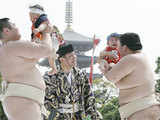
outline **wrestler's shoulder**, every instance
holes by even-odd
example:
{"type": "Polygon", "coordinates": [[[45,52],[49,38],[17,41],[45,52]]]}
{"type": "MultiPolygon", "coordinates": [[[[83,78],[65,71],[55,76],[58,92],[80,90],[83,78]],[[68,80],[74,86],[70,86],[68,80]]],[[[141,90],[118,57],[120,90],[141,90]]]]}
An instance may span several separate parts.
{"type": "Polygon", "coordinates": [[[136,54],[129,54],[121,58],[128,61],[133,61],[138,60],[138,58],[136,54]]]}

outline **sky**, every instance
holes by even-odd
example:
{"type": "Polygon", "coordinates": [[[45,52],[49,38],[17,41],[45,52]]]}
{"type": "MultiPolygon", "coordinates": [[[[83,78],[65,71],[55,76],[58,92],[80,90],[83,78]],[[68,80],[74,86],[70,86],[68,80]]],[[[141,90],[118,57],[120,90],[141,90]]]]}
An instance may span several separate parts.
{"type": "MultiPolygon", "coordinates": [[[[153,69],[157,68],[155,62],[160,53],[159,37],[160,33],[160,4],[159,0],[73,0],[73,22],[72,27],[74,31],[82,34],[89,37],[93,37],[95,33],[96,37],[101,39],[101,42],[96,49],[96,55],[98,55],[99,51],[105,47],[107,35],[113,32],[121,33],[130,32],[134,32],[139,34],[143,45],[143,50],[147,55],[152,65],[153,69]]],[[[65,2],[68,0],[2,0],[0,10],[0,18],[7,17],[11,18],[12,21],[16,23],[17,27],[19,27],[20,31],[22,35],[22,39],[26,40],[30,39],[31,28],[31,24],[28,12],[29,12],[28,7],[29,5],[37,3],[41,4],[45,9],[51,23],[56,25],[62,33],[66,29],[65,16],[65,2]]]]}

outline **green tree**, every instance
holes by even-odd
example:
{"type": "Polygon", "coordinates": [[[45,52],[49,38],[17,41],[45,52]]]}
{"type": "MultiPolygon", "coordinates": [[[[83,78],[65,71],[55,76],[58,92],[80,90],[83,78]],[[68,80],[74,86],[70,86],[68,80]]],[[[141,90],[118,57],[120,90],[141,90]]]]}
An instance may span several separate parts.
{"type": "Polygon", "coordinates": [[[155,91],[157,95],[158,100],[160,101],[160,57],[158,57],[156,61],[157,67],[155,71],[155,72],[158,76],[158,79],[156,80],[155,91]]]}
{"type": "Polygon", "coordinates": [[[118,99],[117,97],[112,97],[104,106],[99,109],[99,110],[103,117],[103,120],[121,120],[120,115],[118,109],[119,108],[118,99]]]}
{"type": "Polygon", "coordinates": [[[155,71],[156,74],[160,75],[160,57],[158,57],[156,61],[157,67],[155,71]]]}
{"type": "Polygon", "coordinates": [[[94,79],[93,88],[96,99],[97,106],[99,111],[102,115],[103,116],[103,120],[120,120],[120,115],[118,110],[119,106],[118,99],[118,91],[116,87],[110,82],[109,81],[107,82],[102,79],[96,79],[95,81],[94,79]]]}
{"type": "MultiPolygon", "coordinates": [[[[0,103],[0,120],[7,120],[7,118],[4,113],[1,102],[0,103]]],[[[2,78],[0,73],[0,83],[1,85],[2,78]]],[[[0,89],[1,91],[1,87],[0,85],[0,89]]]]}

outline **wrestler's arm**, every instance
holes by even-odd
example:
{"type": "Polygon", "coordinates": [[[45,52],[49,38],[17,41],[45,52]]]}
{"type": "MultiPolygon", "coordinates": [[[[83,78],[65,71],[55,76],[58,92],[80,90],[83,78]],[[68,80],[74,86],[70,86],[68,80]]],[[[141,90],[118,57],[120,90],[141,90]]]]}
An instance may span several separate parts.
{"type": "Polygon", "coordinates": [[[49,55],[48,60],[50,67],[54,69],[55,70],[56,70],[56,66],[55,61],[56,60],[55,57],[50,56],[49,55]]]}
{"type": "Polygon", "coordinates": [[[84,78],[83,76],[84,83],[83,88],[83,93],[84,97],[83,95],[84,103],[84,107],[86,116],[90,116],[92,120],[100,120],[100,117],[96,108],[96,103],[95,98],[93,92],[91,88],[91,86],[87,77],[85,73],[83,73],[84,78]]]}
{"type": "Polygon", "coordinates": [[[108,67],[107,65],[106,70],[104,74],[107,79],[108,80],[114,83],[118,82],[118,81],[129,74],[135,69],[136,65],[136,58],[131,55],[126,55],[128,56],[123,57],[118,63],[113,66],[110,66],[108,63],[108,67]]]}
{"type": "MultiPolygon", "coordinates": [[[[56,63],[55,61],[56,61],[56,58],[57,58],[56,53],[54,53],[55,50],[53,50],[53,52],[51,56],[48,57],[48,62],[49,62],[49,65],[51,69],[51,71],[49,71],[49,74],[55,74],[57,72],[56,63]]],[[[54,48],[53,48],[54,49],[54,48]]]]}
{"type": "Polygon", "coordinates": [[[48,58],[48,61],[50,65],[51,68],[55,67],[56,70],[56,68],[55,61],[57,57],[55,48],[53,48],[52,51],[52,56],[51,54],[48,58]]]}
{"type": "Polygon", "coordinates": [[[106,52],[105,48],[104,50],[100,52],[97,60],[97,63],[100,63],[103,58],[104,60],[104,57],[109,55],[109,52],[106,52]]]}
{"type": "Polygon", "coordinates": [[[23,40],[16,42],[13,43],[12,41],[12,44],[8,44],[8,52],[11,52],[13,55],[22,57],[27,58],[38,58],[47,57],[51,55],[52,51],[52,44],[50,36],[50,34],[46,33],[44,33],[43,36],[43,40],[39,43],[32,42],[26,41],[21,41],[23,40]]]}

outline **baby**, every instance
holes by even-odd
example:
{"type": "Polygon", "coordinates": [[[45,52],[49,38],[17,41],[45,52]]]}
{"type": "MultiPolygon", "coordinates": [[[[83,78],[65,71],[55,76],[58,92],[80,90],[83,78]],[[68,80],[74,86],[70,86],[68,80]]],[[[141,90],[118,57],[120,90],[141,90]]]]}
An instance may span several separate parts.
{"type": "MultiPolygon", "coordinates": [[[[31,41],[34,42],[39,43],[41,41],[42,37],[41,31],[42,32],[46,27],[48,23],[49,25],[49,19],[48,21],[47,15],[46,15],[44,10],[43,7],[37,4],[29,7],[30,11],[29,13],[30,19],[32,23],[32,30],[31,39],[32,37],[31,41]]],[[[56,57],[56,51],[53,47],[53,55],[49,57],[48,58],[49,64],[51,68],[51,71],[49,71],[49,74],[55,74],[57,72],[55,63],[56,57]]]]}
{"type": "Polygon", "coordinates": [[[100,55],[98,59],[98,63],[100,64],[99,68],[100,66],[100,69],[104,69],[104,65],[107,61],[109,65],[110,64],[116,64],[120,59],[120,54],[117,48],[118,42],[120,35],[121,34],[114,33],[110,34],[107,38],[107,46],[101,53],[100,51],[100,55]]]}

